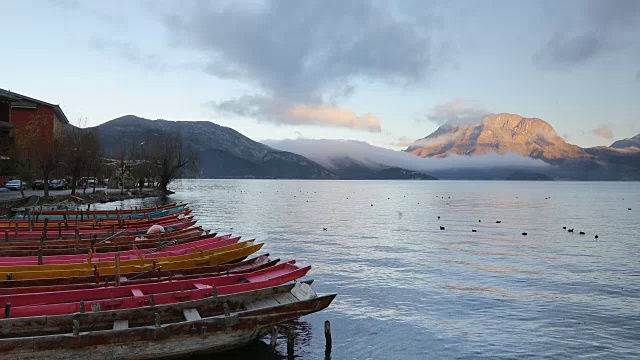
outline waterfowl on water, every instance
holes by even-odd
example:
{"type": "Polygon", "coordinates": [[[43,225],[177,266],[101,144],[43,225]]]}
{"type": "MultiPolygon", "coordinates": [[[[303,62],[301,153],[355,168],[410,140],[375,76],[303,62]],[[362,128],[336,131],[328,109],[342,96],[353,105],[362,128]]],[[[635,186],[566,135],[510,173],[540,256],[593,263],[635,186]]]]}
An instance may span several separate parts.
{"type": "Polygon", "coordinates": [[[325,227],[323,227],[323,231],[327,231],[327,228],[325,227]]]}
{"type": "Polygon", "coordinates": [[[496,221],[496,223],[501,223],[501,221],[496,221]]]}
{"type": "Polygon", "coordinates": [[[477,232],[477,230],[476,229],[472,229],[472,232],[477,232]]]}
{"type": "Polygon", "coordinates": [[[482,220],[478,220],[478,223],[482,222],[480,221],[482,220]]]}
{"type": "Polygon", "coordinates": [[[572,229],[569,229],[566,231],[570,232],[574,232],[574,231],[573,227],[572,229]]]}
{"type": "Polygon", "coordinates": [[[566,226],[563,226],[563,229],[566,229],[566,226]]]}
{"type": "Polygon", "coordinates": [[[527,232],[523,232],[522,234],[523,236],[527,236],[528,235],[527,232]]]}
{"type": "Polygon", "coordinates": [[[579,234],[581,235],[585,235],[585,232],[580,231],[579,234]]]}
{"type": "Polygon", "coordinates": [[[595,238],[596,239],[600,238],[599,237],[596,233],[595,238]]]}
{"type": "Polygon", "coordinates": [[[440,226],[440,230],[445,230],[445,227],[444,226],[440,226]]]}
{"type": "Polygon", "coordinates": [[[438,216],[437,218],[440,219],[442,217],[438,216]]]}

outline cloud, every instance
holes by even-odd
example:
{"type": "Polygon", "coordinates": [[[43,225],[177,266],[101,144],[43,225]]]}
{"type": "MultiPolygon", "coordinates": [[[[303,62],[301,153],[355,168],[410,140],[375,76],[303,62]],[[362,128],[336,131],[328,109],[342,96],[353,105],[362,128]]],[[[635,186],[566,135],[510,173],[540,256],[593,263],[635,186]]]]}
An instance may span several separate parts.
{"type": "Polygon", "coordinates": [[[111,24],[111,25],[120,27],[127,26],[127,22],[124,17],[109,13],[101,10],[95,7],[89,2],[83,2],[75,0],[50,0],[49,3],[54,6],[56,6],[69,11],[73,11],[81,13],[81,14],[90,16],[100,21],[111,24]]]}
{"type": "Polygon", "coordinates": [[[325,104],[312,104],[294,103],[287,99],[278,99],[265,96],[254,95],[256,96],[245,96],[220,102],[209,102],[208,105],[221,115],[236,115],[246,117],[252,117],[262,121],[279,124],[327,126],[340,127],[371,132],[381,132],[381,123],[379,119],[370,113],[359,115],[351,110],[325,104]]]}
{"type": "MultiPolygon", "coordinates": [[[[591,0],[582,7],[582,12],[578,14],[578,22],[573,30],[569,21],[565,22],[562,29],[556,32],[552,36],[533,56],[533,62],[545,68],[564,69],[586,63],[599,57],[629,50],[638,51],[637,42],[637,26],[640,22],[640,1],[634,0],[591,0]]],[[[572,12],[571,16],[575,16],[572,12]]]]}
{"type": "Polygon", "coordinates": [[[593,133],[601,137],[609,140],[613,138],[613,133],[610,127],[610,126],[607,125],[596,128],[592,130],[592,134],[593,133]]]}
{"type": "MultiPolygon", "coordinates": [[[[392,4],[363,0],[343,1],[335,0],[283,1],[267,0],[255,3],[187,2],[165,16],[164,21],[175,45],[195,50],[204,56],[206,64],[202,69],[211,76],[241,81],[257,87],[264,96],[259,100],[262,111],[256,111],[255,107],[248,111],[240,103],[241,111],[254,117],[266,113],[274,115],[272,110],[287,102],[286,108],[276,112],[282,119],[272,116],[263,117],[282,124],[343,126],[363,131],[380,131],[380,120],[370,114],[356,115],[352,111],[340,108],[339,103],[353,94],[356,88],[354,84],[364,81],[382,82],[404,86],[425,82],[442,61],[442,47],[435,45],[430,33],[430,21],[424,12],[412,12],[402,8],[407,4],[392,4]]],[[[238,98],[216,103],[224,107],[238,107],[238,98]]]]}
{"type": "Polygon", "coordinates": [[[432,43],[423,23],[416,23],[410,14],[393,15],[393,10],[379,3],[363,0],[345,2],[336,0],[300,1],[285,2],[268,0],[254,6],[236,3],[204,2],[181,4],[180,11],[166,16],[165,23],[177,44],[201,51],[209,59],[205,71],[215,76],[230,77],[256,84],[271,95],[307,101],[311,98],[317,102],[325,90],[343,86],[354,78],[368,78],[393,82],[410,83],[426,78],[434,68],[432,43]]]}
{"type": "Polygon", "coordinates": [[[100,37],[94,37],[89,40],[89,47],[95,50],[114,55],[130,63],[141,67],[146,70],[160,72],[176,69],[176,66],[168,63],[163,57],[153,54],[146,54],[140,51],[139,47],[127,42],[123,42],[107,39],[100,37]]]}
{"type": "Polygon", "coordinates": [[[381,132],[381,125],[379,119],[369,113],[362,115],[358,115],[350,110],[323,104],[296,104],[287,109],[286,114],[288,118],[295,119],[297,124],[324,125],[329,125],[373,132],[381,132]]]}
{"type": "Polygon", "coordinates": [[[490,112],[484,109],[478,104],[471,99],[461,98],[455,98],[448,102],[434,106],[427,114],[426,119],[435,123],[440,126],[446,123],[459,126],[473,124],[481,122],[484,116],[488,115],[490,112]]]}
{"type": "Polygon", "coordinates": [[[541,160],[522,156],[518,154],[510,153],[499,155],[495,153],[471,156],[461,155],[451,155],[444,158],[423,158],[401,151],[396,151],[370,145],[365,142],[350,140],[304,139],[266,140],[262,142],[274,148],[299,154],[308,158],[330,169],[334,167],[333,162],[348,157],[360,163],[374,168],[379,167],[398,167],[410,170],[424,172],[445,169],[482,169],[496,167],[517,167],[540,168],[548,167],[550,165],[541,160]]]}

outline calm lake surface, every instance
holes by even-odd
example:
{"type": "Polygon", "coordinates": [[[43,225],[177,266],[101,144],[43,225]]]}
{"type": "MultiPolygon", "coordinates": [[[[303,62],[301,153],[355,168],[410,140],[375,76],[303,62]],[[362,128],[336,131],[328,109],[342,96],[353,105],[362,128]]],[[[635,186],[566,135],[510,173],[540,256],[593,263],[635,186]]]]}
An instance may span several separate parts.
{"type": "MultiPolygon", "coordinates": [[[[340,294],[327,310],[303,318],[292,324],[297,330],[296,356],[301,359],[324,359],[323,321],[331,320],[333,336],[332,359],[519,358],[640,358],[640,183],[618,182],[367,181],[227,180],[182,180],[172,184],[176,194],[164,199],[132,200],[116,204],[123,206],[181,201],[189,202],[200,224],[220,233],[232,233],[266,242],[262,252],[269,252],[273,258],[292,259],[313,267],[308,277],[316,280],[313,287],[317,292],[340,294]],[[574,234],[562,229],[575,228],[574,234]]],[[[266,358],[270,352],[258,344],[227,357],[266,358]]],[[[286,342],[281,332],[279,354],[268,358],[286,357],[286,342]]]]}

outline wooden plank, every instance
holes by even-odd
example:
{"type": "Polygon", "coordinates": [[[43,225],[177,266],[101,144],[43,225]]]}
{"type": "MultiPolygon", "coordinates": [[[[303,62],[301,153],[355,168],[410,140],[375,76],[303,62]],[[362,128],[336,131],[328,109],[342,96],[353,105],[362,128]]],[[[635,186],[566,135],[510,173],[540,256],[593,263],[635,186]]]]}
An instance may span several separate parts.
{"type": "Polygon", "coordinates": [[[201,317],[197,309],[195,308],[185,308],[187,309],[183,309],[183,313],[187,321],[194,321],[201,320],[201,317]]]}
{"type": "Polygon", "coordinates": [[[250,302],[251,303],[246,304],[246,308],[249,309],[255,309],[267,307],[275,306],[279,305],[279,302],[277,301],[272,297],[268,297],[266,298],[258,299],[258,300],[250,302]]]}
{"type": "Polygon", "coordinates": [[[304,300],[311,299],[317,297],[317,295],[315,292],[308,284],[304,283],[296,283],[296,285],[291,290],[291,294],[296,298],[300,300],[304,300]]]}
{"type": "Polygon", "coordinates": [[[124,330],[129,328],[129,323],[127,319],[123,319],[125,320],[118,320],[114,321],[113,326],[113,330],[124,330]]]}
{"type": "Polygon", "coordinates": [[[282,304],[286,304],[294,302],[298,300],[293,297],[290,293],[285,293],[281,294],[278,294],[272,297],[279,303],[282,304]]]}
{"type": "Polygon", "coordinates": [[[203,283],[193,283],[194,286],[198,289],[206,289],[211,288],[211,286],[202,284],[203,283]]]}

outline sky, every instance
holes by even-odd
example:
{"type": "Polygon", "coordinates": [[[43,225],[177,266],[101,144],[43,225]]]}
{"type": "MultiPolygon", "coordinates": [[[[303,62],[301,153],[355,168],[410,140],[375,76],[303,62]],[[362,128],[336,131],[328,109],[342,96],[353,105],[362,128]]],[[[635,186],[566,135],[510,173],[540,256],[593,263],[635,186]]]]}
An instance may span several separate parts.
{"type": "Polygon", "coordinates": [[[399,150],[436,130],[446,119],[504,112],[545,119],[569,142],[585,147],[604,145],[640,133],[640,0],[490,1],[336,1],[332,0],[230,1],[150,1],[4,0],[0,19],[5,33],[0,50],[0,88],[59,104],[71,122],[93,126],[127,114],[153,119],[210,121],[235,129],[254,140],[303,138],[308,139],[351,139],[399,150]]]}

